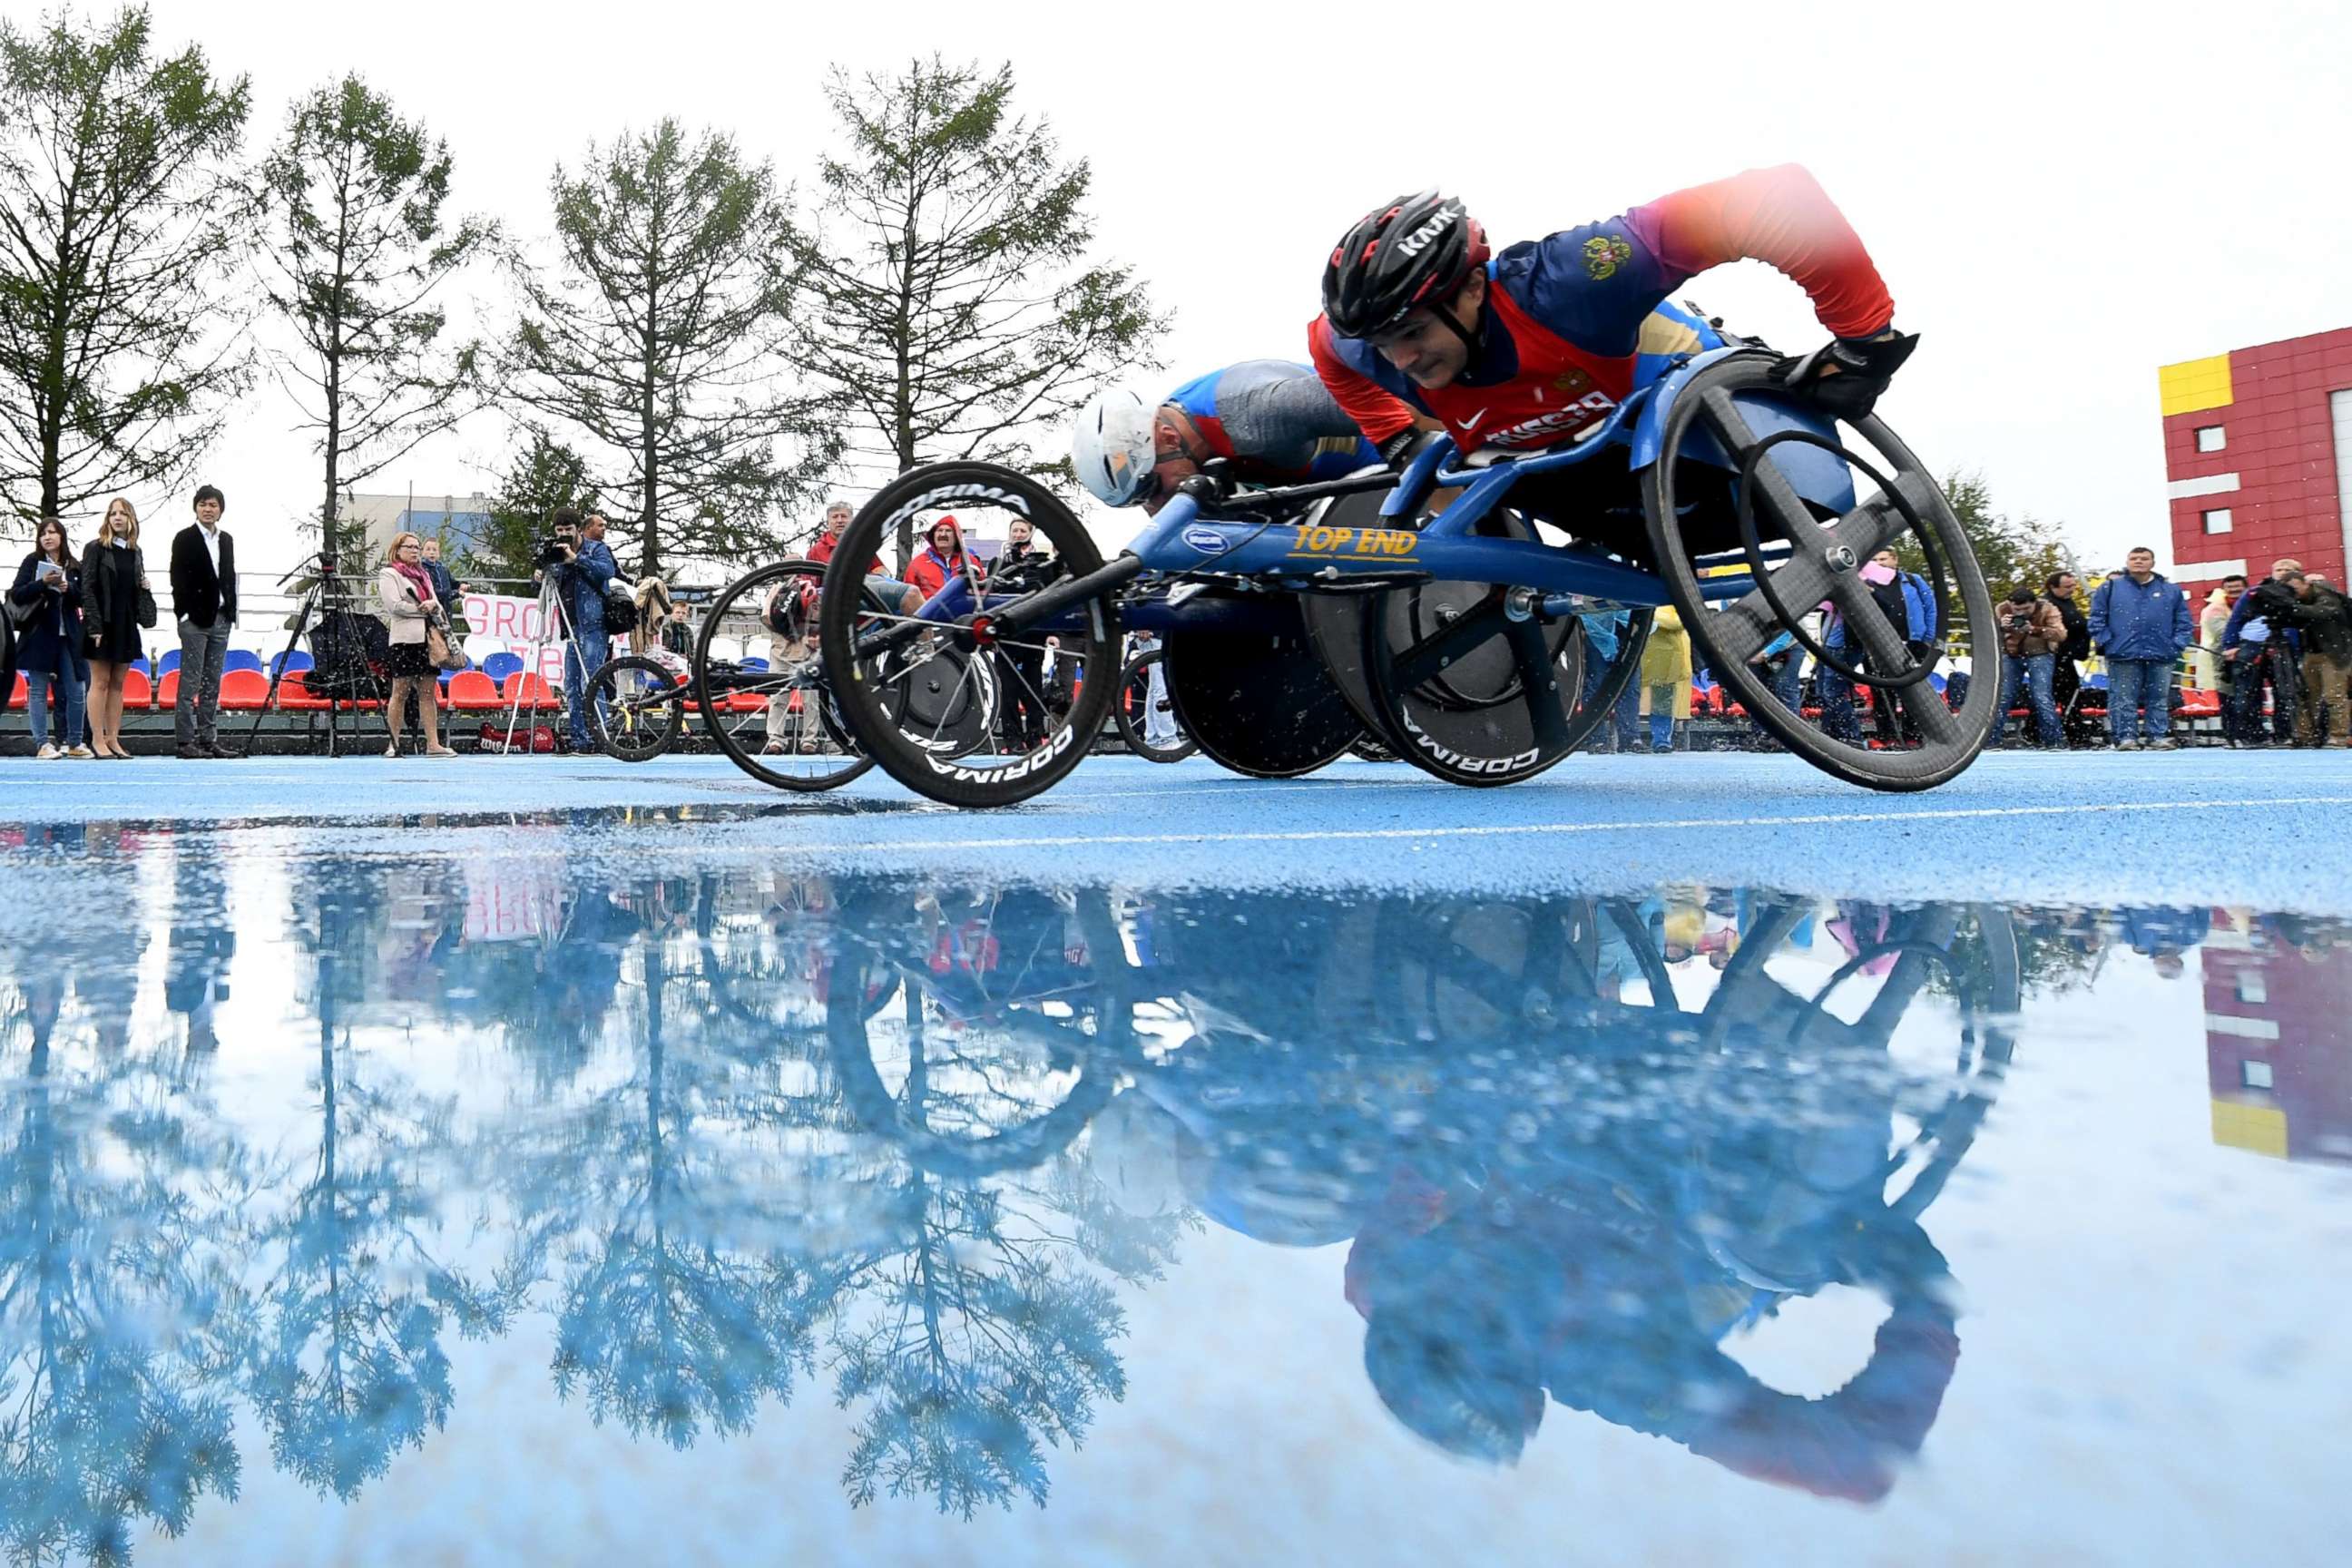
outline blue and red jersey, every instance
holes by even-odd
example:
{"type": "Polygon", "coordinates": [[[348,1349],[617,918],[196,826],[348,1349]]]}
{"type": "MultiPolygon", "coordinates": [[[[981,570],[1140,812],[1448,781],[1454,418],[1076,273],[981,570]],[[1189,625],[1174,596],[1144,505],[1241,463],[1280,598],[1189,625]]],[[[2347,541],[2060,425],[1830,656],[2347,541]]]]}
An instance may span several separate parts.
{"type": "Polygon", "coordinates": [[[1319,316],[1310,329],[1311,358],[1325,385],[1370,441],[1382,442],[1415,423],[1415,411],[1438,418],[1461,449],[1530,450],[1555,444],[1604,416],[1637,387],[1655,378],[1675,354],[1720,344],[1702,321],[1665,303],[1667,296],[1702,270],[1737,259],[1762,259],[1805,288],[1824,327],[1842,339],[1874,336],[1891,322],[1894,302],[1857,235],[1809,173],[1794,164],[1754,171],[1669,195],[1607,220],[1511,246],[1487,263],[1488,285],[1469,371],[1449,386],[1425,389],[1397,371],[1366,341],[1340,336],[1319,316]]]}
{"type": "Polygon", "coordinates": [[[1353,418],[1329,394],[1313,367],[1278,359],[1243,362],[1194,378],[1170,394],[1162,405],[1180,410],[1216,456],[1227,459],[1235,478],[1253,484],[1277,485],[1333,479],[1381,461],[1378,453],[1361,436],[1353,418]]]}

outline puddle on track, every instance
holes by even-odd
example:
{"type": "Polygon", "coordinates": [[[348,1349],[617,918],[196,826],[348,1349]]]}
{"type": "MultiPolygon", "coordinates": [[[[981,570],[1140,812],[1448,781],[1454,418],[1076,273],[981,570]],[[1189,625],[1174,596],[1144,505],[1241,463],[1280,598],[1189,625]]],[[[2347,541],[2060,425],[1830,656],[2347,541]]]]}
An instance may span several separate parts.
{"type": "Polygon", "coordinates": [[[2341,1436],[2351,1418],[2352,927],[2247,910],[1883,905],[1680,886],[1625,899],[1177,892],[677,863],[633,879],[577,885],[561,858],[336,852],[240,863],[222,830],[76,829],[58,838],[80,908],[0,938],[0,1502],[12,1559],[87,1561],[129,1545],[146,1562],[587,1560],[1553,1561],[1567,1538],[1589,1559],[2317,1561],[2341,1543],[2341,1436]]]}

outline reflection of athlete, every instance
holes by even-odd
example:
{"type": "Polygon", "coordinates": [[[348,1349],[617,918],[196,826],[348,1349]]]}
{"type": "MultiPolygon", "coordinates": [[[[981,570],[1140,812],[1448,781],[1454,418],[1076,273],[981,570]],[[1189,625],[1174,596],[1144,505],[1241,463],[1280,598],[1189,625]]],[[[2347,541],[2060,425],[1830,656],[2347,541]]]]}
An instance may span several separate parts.
{"type": "Polygon", "coordinates": [[[1893,301],[1856,234],[1806,171],[1789,164],[1684,190],[1599,222],[1491,252],[1483,230],[1459,202],[1430,192],[1388,202],[1352,226],[1330,254],[1323,282],[1324,314],[1310,328],[1310,351],[1321,379],[1386,458],[1399,462],[1442,426],[1462,449],[1529,450],[1553,445],[1599,420],[1664,369],[1671,354],[1714,345],[1704,323],[1664,302],[1692,276],[1729,260],[1762,259],[1800,282],[1837,342],[1797,369],[1825,409],[1847,418],[1864,415],[1916,341],[1892,331],[1893,301]]]}
{"type": "Polygon", "coordinates": [[[1893,1313],[1876,1331],[1868,1364],[1840,1389],[1814,1399],[1767,1386],[1720,1348],[1725,1335],[1771,1312],[1786,1296],[1740,1279],[1701,1255],[1664,1215],[1596,1175],[1534,1193],[1495,1182],[1476,1194],[1402,1190],[1388,1204],[1392,1222],[1369,1226],[1349,1252],[1348,1296],[1367,1319],[1366,1368],[1387,1405],[1412,1428],[1452,1451],[1494,1460],[1513,1460],[1540,1424],[1546,1397],[1629,1429],[1667,1438],[1739,1474],[1855,1501],[1877,1501],[1893,1488],[1897,1459],[1919,1451],[1958,1363],[1958,1346],[1944,1262],[1915,1221],[1886,1221],[1848,1241],[1873,1267],[1864,1281],[1885,1292],[1893,1313]]]}
{"type": "Polygon", "coordinates": [[[1203,462],[1222,458],[1234,479],[1255,485],[1279,485],[1337,478],[1380,461],[1349,414],[1339,405],[1308,366],[1276,360],[1254,360],[1195,377],[1154,406],[1125,389],[1103,393],[1080,412],[1074,428],[1072,459],[1076,475],[1096,498],[1115,508],[1140,504],[1153,513],[1203,462]]]}

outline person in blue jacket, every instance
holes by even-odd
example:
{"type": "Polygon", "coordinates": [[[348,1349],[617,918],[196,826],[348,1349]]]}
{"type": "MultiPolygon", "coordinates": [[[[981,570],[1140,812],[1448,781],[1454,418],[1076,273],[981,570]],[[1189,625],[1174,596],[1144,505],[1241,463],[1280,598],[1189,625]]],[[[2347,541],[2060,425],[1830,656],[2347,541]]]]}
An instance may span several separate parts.
{"type": "Polygon", "coordinates": [[[562,509],[554,516],[557,537],[564,542],[564,563],[556,568],[572,635],[565,651],[564,679],[570,745],[575,752],[593,751],[595,744],[587,726],[587,679],[609,658],[609,640],[605,622],[605,589],[619,574],[615,558],[604,541],[607,524],[602,514],[591,513],[583,518],[573,509],[562,509]]]}
{"type": "Polygon", "coordinates": [[[2108,705],[2111,733],[2117,750],[2176,748],[2169,733],[2173,667],[2195,637],[2194,621],[2182,589],[2154,571],[2154,552],[2143,546],[2128,552],[2126,572],[2109,578],[2094,593],[2089,625],[2095,647],[2107,662],[2109,681],[2108,705]]]}

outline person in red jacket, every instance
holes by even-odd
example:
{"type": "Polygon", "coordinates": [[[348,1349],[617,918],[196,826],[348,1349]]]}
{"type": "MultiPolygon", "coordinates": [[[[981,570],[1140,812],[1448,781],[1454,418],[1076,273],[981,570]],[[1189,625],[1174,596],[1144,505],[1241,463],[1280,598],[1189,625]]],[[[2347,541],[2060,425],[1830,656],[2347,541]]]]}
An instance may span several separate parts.
{"type": "Polygon", "coordinates": [[[967,556],[957,522],[951,515],[940,518],[928,530],[926,545],[908,565],[908,579],[925,600],[940,592],[950,578],[965,574],[968,565],[977,585],[985,582],[985,568],[967,556]]]}
{"type": "Polygon", "coordinates": [[[1696,274],[1733,260],[1760,259],[1803,286],[1834,342],[1808,362],[1804,378],[1823,408],[1846,419],[1864,416],[1916,341],[1892,329],[1893,301],[1859,237],[1807,171],[1784,164],[1679,191],[1613,217],[1496,251],[1461,202],[1432,191],[1393,199],[1357,221],[1330,253],[1323,279],[1324,312],[1310,327],[1309,352],[1326,385],[1384,457],[1401,467],[1442,428],[1462,450],[1531,451],[1560,443],[1603,417],[1684,352],[1706,345],[1705,325],[1667,306],[1668,296],[1696,274]]]}

